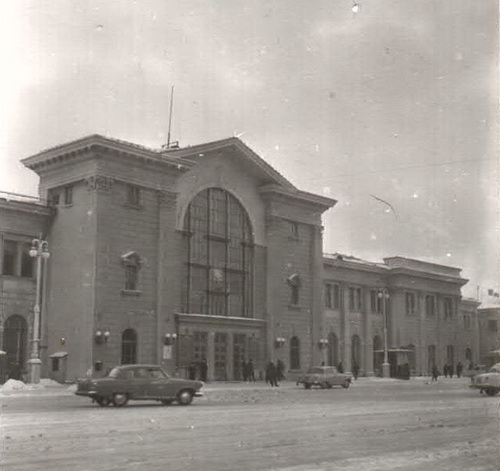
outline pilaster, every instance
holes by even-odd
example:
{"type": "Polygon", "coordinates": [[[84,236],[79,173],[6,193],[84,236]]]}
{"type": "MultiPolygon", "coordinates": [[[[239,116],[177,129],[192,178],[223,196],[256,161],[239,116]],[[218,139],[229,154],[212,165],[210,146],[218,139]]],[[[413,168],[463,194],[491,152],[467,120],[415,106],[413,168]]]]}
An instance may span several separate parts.
{"type": "Polygon", "coordinates": [[[364,363],[365,364],[361,365],[363,371],[366,376],[374,376],[373,365],[373,346],[372,323],[371,301],[371,297],[370,290],[366,288],[365,293],[365,302],[363,303],[365,307],[364,320],[364,363]]]}

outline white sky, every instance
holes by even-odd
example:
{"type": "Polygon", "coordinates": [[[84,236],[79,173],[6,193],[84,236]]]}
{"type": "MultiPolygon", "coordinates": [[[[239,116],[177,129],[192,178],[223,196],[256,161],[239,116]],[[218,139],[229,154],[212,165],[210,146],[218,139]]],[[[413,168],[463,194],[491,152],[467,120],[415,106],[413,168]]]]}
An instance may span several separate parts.
{"type": "Polygon", "coordinates": [[[175,86],[173,138],[185,146],[241,134],[240,138],[299,188],[335,198],[340,203],[325,215],[325,251],[346,253],[377,262],[387,256],[400,255],[463,268],[463,276],[472,280],[462,292],[475,297],[477,287],[498,289],[500,269],[498,131],[498,7],[497,0],[359,0],[356,14],[350,0],[253,0],[173,1],[169,0],[1,0],[0,5],[0,190],[36,195],[38,179],[18,161],[41,150],[94,132],[157,148],[166,141],[170,87],[175,86]],[[391,203],[395,213],[372,195],[391,203]]]}

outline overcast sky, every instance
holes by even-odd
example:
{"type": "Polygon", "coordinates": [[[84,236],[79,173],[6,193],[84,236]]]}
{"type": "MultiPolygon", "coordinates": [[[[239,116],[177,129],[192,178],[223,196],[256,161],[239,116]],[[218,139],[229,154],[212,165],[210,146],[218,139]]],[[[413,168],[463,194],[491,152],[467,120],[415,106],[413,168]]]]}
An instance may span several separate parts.
{"type": "Polygon", "coordinates": [[[99,0],[2,0],[0,4],[1,66],[0,190],[26,194],[37,193],[37,177],[20,164],[20,159],[60,143],[97,133],[157,148],[166,142],[170,88],[175,85],[172,136],[182,147],[236,135],[299,188],[338,199],[337,207],[325,214],[324,249],[375,261],[397,255],[463,268],[462,276],[472,279],[462,293],[475,297],[477,287],[498,289],[500,268],[498,146],[498,2],[494,0],[365,0],[311,0],[196,0],[99,0]]]}

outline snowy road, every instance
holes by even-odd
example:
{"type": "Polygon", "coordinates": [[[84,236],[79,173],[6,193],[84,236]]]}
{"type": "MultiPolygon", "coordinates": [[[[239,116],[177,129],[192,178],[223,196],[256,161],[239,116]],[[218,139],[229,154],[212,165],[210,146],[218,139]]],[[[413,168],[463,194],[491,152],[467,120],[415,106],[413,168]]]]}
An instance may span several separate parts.
{"type": "Polygon", "coordinates": [[[131,403],[123,408],[100,408],[64,389],[0,394],[2,408],[0,436],[2,444],[1,471],[24,471],[55,470],[59,471],[164,470],[172,471],[190,469],[222,471],[267,470],[419,471],[432,469],[438,471],[498,471],[500,459],[500,397],[484,397],[469,389],[467,379],[441,379],[436,385],[422,379],[403,381],[359,379],[350,390],[304,390],[289,382],[274,390],[262,384],[207,384],[204,398],[196,398],[191,407],[165,406],[147,402],[131,403]]]}

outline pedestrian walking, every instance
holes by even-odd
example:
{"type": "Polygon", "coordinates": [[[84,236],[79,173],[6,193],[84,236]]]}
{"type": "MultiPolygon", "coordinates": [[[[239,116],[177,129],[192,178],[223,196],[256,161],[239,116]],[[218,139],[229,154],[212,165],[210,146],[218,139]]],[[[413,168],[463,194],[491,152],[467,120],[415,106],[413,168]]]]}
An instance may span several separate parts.
{"type": "Polygon", "coordinates": [[[276,367],[273,361],[270,361],[266,368],[266,377],[271,386],[278,386],[277,376],[277,372],[276,367]]]}
{"type": "Polygon", "coordinates": [[[276,366],[277,374],[277,380],[280,381],[284,380],[285,379],[284,374],[285,366],[283,362],[279,359],[278,358],[276,366]]]}
{"type": "Polygon", "coordinates": [[[254,360],[250,359],[247,365],[248,379],[248,381],[256,382],[255,375],[255,370],[254,366],[253,361],[254,360]]]}
{"type": "Polygon", "coordinates": [[[356,380],[358,379],[359,372],[360,368],[358,363],[355,360],[353,363],[352,370],[355,381],[356,380]]]}
{"type": "Polygon", "coordinates": [[[459,361],[457,364],[456,369],[458,379],[459,378],[461,377],[463,370],[463,364],[459,361]]]}
{"type": "Polygon", "coordinates": [[[437,381],[439,374],[439,373],[438,369],[436,365],[433,365],[432,370],[432,381],[437,381]]]}
{"type": "Polygon", "coordinates": [[[337,366],[337,369],[339,373],[344,373],[344,369],[343,366],[342,361],[340,361],[337,366]]]}
{"type": "Polygon", "coordinates": [[[443,372],[446,379],[448,376],[448,369],[449,367],[447,363],[444,365],[443,372]]]}

